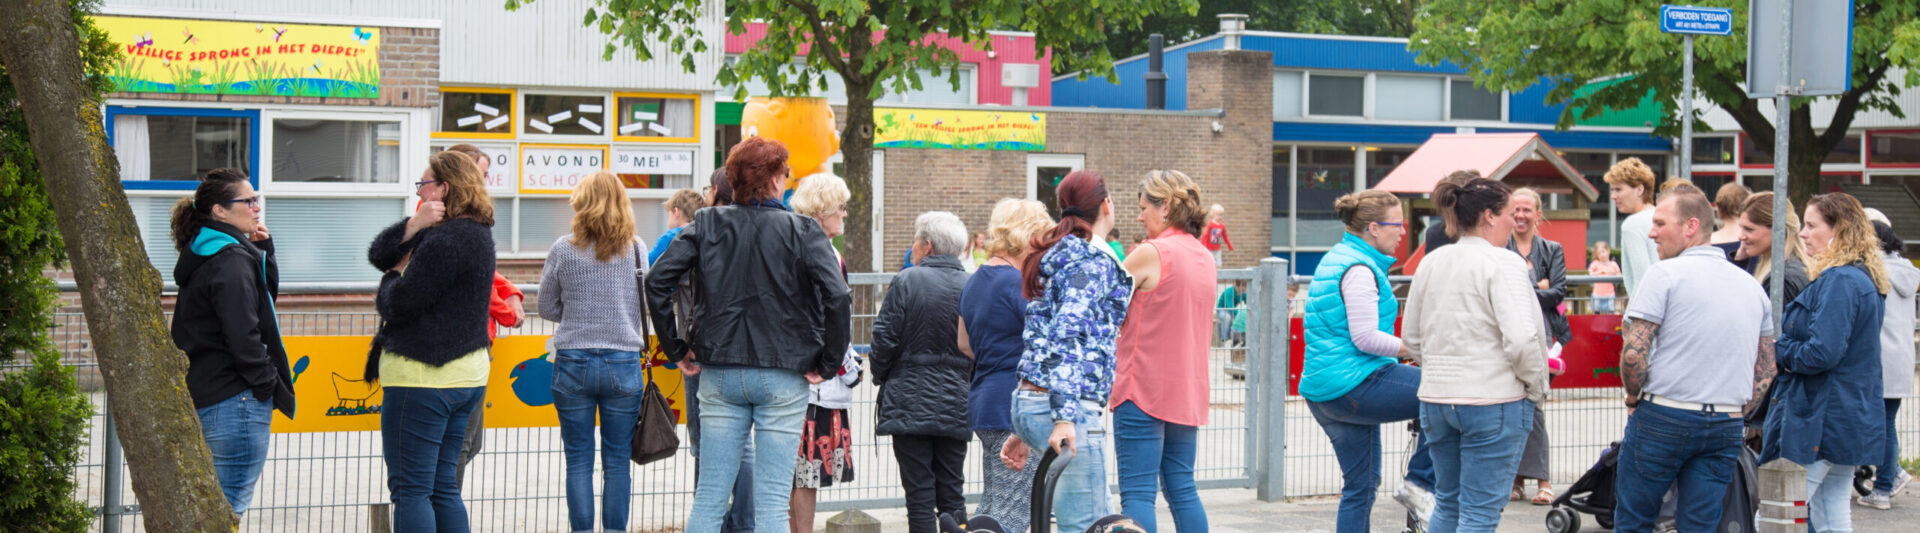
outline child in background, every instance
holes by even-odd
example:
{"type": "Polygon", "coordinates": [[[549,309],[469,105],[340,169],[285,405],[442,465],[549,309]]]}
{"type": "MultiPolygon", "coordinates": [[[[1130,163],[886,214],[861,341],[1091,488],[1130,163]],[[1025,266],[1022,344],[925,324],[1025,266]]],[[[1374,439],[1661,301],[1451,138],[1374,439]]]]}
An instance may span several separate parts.
{"type": "MultiPolygon", "coordinates": [[[[1597,241],[1592,246],[1590,253],[1590,262],[1587,270],[1588,275],[1600,276],[1607,275],[1619,275],[1621,271],[1620,266],[1612,259],[1608,245],[1605,241],[1597,241]]],[[[1592,290],[1592,311],[1597,314],[1612,314],[1616,312],[1614,287],[1612,283],[1594,283],[1592,290]]]]}
{"type": "Polygon", "coordinates": [[[1219,204],[1214,204],[1209,208],[1208,223],[1203,231],[1200,240],[1213,255],[1217,267],[1222,264],[1223,256],[1222,245],[1228,251],[1233,251],[1234,248],[1228,235],[1224,223],[1225,208],[1219,204]]]}

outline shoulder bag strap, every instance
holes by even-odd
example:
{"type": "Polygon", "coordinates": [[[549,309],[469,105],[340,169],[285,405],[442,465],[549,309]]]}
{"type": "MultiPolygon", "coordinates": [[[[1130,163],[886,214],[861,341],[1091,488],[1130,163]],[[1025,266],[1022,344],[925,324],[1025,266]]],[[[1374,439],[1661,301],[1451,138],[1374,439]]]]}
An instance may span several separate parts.
{"type": "Polygon", "coordinates": [[[643,259],[642,251],[637,240],[632,242],[635,266],[634,275],[640,315],[642,320],[642,332],[643,344],[641,348],[642,372],[649,386],[653,384],[650,371],[652,360],[650,356],[653,346],[653,342],[648,334],[652,329],[646,297],[645,284],[646,266],[642,263],[643,259]]]}

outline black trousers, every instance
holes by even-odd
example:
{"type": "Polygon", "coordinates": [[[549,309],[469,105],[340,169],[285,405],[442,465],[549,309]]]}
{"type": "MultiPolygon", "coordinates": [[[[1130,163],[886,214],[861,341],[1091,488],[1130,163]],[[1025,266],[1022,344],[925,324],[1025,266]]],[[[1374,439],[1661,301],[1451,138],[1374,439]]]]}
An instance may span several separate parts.
{"type": "Polygon", "coordinates": [[[905,502],[908,513],[910,533],[938,533],[938,514],[957,514],[960,521],[965,520],[965,502],[963,492],[963,472],[969,441],[965,440],[923,435],[893,435],[892,445],[905,491],[905,502]]]}

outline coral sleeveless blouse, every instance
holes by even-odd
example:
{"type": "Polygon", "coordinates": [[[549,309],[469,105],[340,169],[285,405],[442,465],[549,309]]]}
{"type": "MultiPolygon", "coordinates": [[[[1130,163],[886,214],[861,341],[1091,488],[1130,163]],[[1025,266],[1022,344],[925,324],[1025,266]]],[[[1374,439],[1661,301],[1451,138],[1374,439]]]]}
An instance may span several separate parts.
{"type": "Polygon", "coordinates": [[[1160,280],[1152,290],[1135,291],[1116,345],[1117,370],[1112,392],[1111,407],[1129,401],[1157,420],[1187,426],[1202,426],[1208,423],[1210,383],[1208,365],[1217,270],[1211,254],[1196,237],[1171,228],[1142,244],[1154,247],[1160,258],[1160,280]]]}

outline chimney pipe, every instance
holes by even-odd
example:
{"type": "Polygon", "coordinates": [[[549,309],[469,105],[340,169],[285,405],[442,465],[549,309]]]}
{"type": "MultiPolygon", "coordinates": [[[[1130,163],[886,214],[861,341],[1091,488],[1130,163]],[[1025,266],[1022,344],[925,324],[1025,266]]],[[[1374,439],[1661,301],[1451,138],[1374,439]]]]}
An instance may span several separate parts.
{"type": "Polygon", "coordinates": [[[1168,77],[1163,70],[1163,58],[1164,38],[1162,34],[1156,33],[1149,35],[1148,70],[1145,75],[1146,87],[1146,108],[1158,110],[1166,108],[1166,85],[1168,77]]]}
{"type": "Polygon", "coordinates": [[[1249,16],[1245,14],[1238,14],[1224,13],[1218,15],[1219,23],[1219,34],[1223,36],[1223,50],[1239,50],[1241,42],[1240,37],[1246,30],[1246,26],[1249,16]]]}

